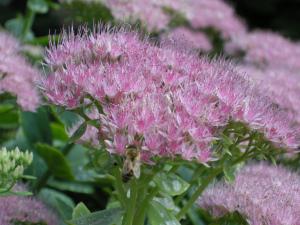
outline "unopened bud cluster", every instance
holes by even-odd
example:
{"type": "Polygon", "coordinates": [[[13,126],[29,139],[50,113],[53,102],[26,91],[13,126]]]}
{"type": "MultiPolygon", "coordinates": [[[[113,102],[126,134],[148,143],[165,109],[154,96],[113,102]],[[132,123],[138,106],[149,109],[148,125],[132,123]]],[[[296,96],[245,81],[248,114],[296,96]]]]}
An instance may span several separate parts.
{"type": "Polygon", "coordinates": [[[26,152],[22,152],[17,148],[13,150],[7,150],[6,148],[2,148],[0,151],[0,188],[2,189],[6,189],[11,186],[19,179],[22,177],[24,170],[28,165],[30,165],[33,159],[33,154],[27,151],[26,152]]]}

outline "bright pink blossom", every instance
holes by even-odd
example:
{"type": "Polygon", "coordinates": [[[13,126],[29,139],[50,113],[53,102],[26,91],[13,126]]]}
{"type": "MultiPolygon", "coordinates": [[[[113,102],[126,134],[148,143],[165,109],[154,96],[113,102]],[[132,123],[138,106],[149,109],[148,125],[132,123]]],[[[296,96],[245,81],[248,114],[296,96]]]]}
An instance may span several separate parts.
{"type": "Polygon", "coordinates": [[[198,202],[201,207],[209,211],[214,217],[219,217],[229,212],[237,211],[241,214],[246,217],[250,224],[255,225],[300,225],[300,178],[297,173],[291,172],[284,168],[262,164],[247,166],[240,171],[239,171],[233,184],[228,184],[223,181],[216,183],[207,189],[200,198],[198,202]]]}
{"type": "Polygon", "coordinates": [[[61,43],[48,49],[47,61],[51,74],[43,80],[42,84],[45,94],[52,103],[70,108],[75,108],[85,103],[84,98],[89,94],[102,105],[103,111],[98,117],[100,121],[99,136],[104,139],[109,151],[114,153],[123,154],[126,144],[137,143],[147,156],[157,154],[165,156],[181,155],[185,159],[197,159],[203,163],[210,159],[209,151],[212,140],[217,137],[220,129],[228,124],[229,120],[237,120],[247,123],[251,128],[260,130],[271,140],[279,145],[294,148],[299,145],[298,135],[292,126],[292,121],[288,119],[284,111],[273,107],[273,102],[253,84],[242,76],[224,61],[218,60],[211,62],[204,58],[199,59],[196,55],[175,51],[174,49],[152,45],[145,40],[140,40],[137,34],[123,30],[111,30],[106,29],[93,33],[87,33],[63,35],[61,43]],[[70,55],[64,57],[71,43],[76,43],[77,49],[70,50],[70,55]]]}
{"type": "Polygon", "coordinates": [[[20,48],[17,40],[12,36],[4,32],[0,32],[0,93],[7,92],[11,93],[13,95],[17,96],[17,102],[24,110],[33,111],[35,110],[39,103],[39,99],[37,91],[35,85],[36,80],[39,75],[38,71],[34,68],[19,54],[20,48]]]}

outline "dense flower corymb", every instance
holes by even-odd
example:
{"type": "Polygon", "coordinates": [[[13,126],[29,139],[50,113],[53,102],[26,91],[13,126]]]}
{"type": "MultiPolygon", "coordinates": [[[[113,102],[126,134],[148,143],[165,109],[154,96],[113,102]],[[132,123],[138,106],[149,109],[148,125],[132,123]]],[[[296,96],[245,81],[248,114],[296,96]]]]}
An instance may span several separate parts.
{"type": "Polygon", "coordinates": [[[276,104],[277,104],[286,111],[290,118],[296,121],[300,124],[300,98],[299,100],[300,92],[300,78],[299,73],[297,70],[286,67],[270,66],[264,68],[260,68],[253,65],[245,64],[239,66],[240,72],[245,72],[252,78],[261,84],[268,92],[266,92],[274,102],[276,104]]]}
{"type": "MultiPolygon", "coordinates": [[[[23,222],[22,224],[26,222],[30,224],[34,223],[38,223],[50,225],[58,225],[59,223],[57,216],[40,201],[33,197],[15,196],[10,196],[6,197],[0,197],[0,225],[10,225],[15,223],[13,222],[23,222]]],[[[14,191],[26,191],[26,188],[22,185],[19,184],[14,187],[14,191]]]]}
{"type": "Polygon", "coordinates": [[[271,166],[264,164],[260,164],[256,165],[251,165],[244,168],[239,172],[233,184],[227,184],[224,182],[217,183],[207,189],[199,200],[199,206],[210,211],[214,216],[218,217],[230,212],[238,211],[240,213],[245,216],[251,225],[300,225],[300,178],[298,174],[290,172],[282,167],[271,166]]]}
{"type": "Polygon", "coordinates": [[[194,55],[176,51],[171,48],[166,48],[153,45],[146,41],[141,41],[136,33],[122,30],[116,30],[102,29],[101,31],[90,33],[85,31],[77,35],[73,33],[63,35],[61,43],[48,49],[46,60],[51,72],[42,82],[45,94],[52,103],[70,108],[75,108],[84,104],[89,105],[90,96],[101,104],[102,110],[98,112],[100,120],[99,136],[105,140],[108,150],[114,153],[123,154],[126,144],[139,144],[145,156],[162,155],[169,156],[180,155],[186,159],[197,159],[203,163],[210,159],[210,142],[217,137],[220,129],[228,124],[231,119],[246,122],[252,129],[258,129],[265,133],[266,137],[273,142],[293,148],[298,147],[298,140],[290,121],[286,117],[284,111],[274,107],[269,98],[265,96],[255,87],[233,69],[228,63],[220,61],[210,62],[204,58],[200,59],[194,55]]]}
{"type": "Polygon", "coordinates": [[[35,87],[35,82],[38,76],[38,71],[28,64],[24,58],[19,54],[20,48],[17,40],[12,36],[5,32],[0,31],[0,94],[4,92],[8,92],[13,95],[17,96],[17,103],[25,110],[34,111],[38,105],[39,99],[37,91],[35,87]]]}
{"type": "Polygon", "coordinates": [[[229,54],[233,54],[240,51],[245,51],[245,56],[244,61],[257,64],[261,66],[269,65],[276,66],[283,66],[292,68],[300,70],[300,63],[299,59],[300,55],[300,43],[294,43],[278,34],[272,32],[262,31],[258,31],[252,32],[238,35],[233,38],[231,42],[226,45],[226,50],[229,54]]]}
{"type": "Polygon", "coordinates": [[[212,44],[208,38],[204,33],[199,32],[195,32],[187,28],[183,27],[179,27],[172,30],[167,34],[166,34],[164,38],[168,41],[169,40],[173,42],[176,42],[176,46],[178,46],[182,48],[200,50],[208,52],[209,51],[213,48],[212,44]]]}
{"type": "MultiPolygon", "coordinates": [[[[116,20],[124,22],[130,22],[134,23],[138,21],[142,23],[149,31],[157,31],[159,32],[168,29],[169,26],[172,19],[172,13],[179,13],[194,29],[213,28],[221,33],[222,37],[226,39],[237,35],[238,34],[246,32],[246,26],[235,13],[233,8],[223,0],[154,0],[125,0],[127,1],[119,0],[91,0],[85,1],[88,5],[91,2],[98,2],[103,4],[110,9],[112,14],[116,20]]],[[[60,0],[63,2],[72,2],[72,0],[60,0]]]]}

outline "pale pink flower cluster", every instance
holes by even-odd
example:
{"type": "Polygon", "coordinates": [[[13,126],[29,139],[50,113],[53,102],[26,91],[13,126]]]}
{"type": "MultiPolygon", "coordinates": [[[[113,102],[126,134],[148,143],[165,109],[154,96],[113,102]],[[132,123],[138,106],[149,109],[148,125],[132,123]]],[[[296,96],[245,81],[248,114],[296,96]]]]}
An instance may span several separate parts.
{"type": "Polygon", "coordinates": [[[190,49],[200,49],[206,52],[209,52],[213,47],[210,41],[206,35],[204,33],[200,32],[196,32],[189,29],[185,27],[178,27],[172,30],[164,36],[161,38],[174,43],[181,48],[190,49]]]}
{"type": "Polygon", "coordinates": [[[252,32],[243,34],[235,36],[232,41],[227,44],[225,49],[229,54],[233,54],[237,52],[241,51],[245,52],[244,60],[247,62],[254,63],[261,66],[280,66],[292,68],[300,70],[300,43],[295,43],[289,40],[278,34],[272,32],[266,31],[258,31],[260,30],[252,32]]]}
{"type": "MultiPolygon", "coordinates": [[[[15,196],[0,197],[0,225],[10,225],[17,221],[20,222],[38,223],[50,225],[58,225],[59,221],[56,215],[43,203],[39,200],[34,197],[17,196],[13,195],[15,196]]],[[[18,184],[14,187],[15,191],[27,191],[23,185],[18,184]]]]}
{"type": "Polygon", "coordinates": [[[244,24],[236,15],[232,7],[221,0],[165,0],[161,1],[155,0],[131,0],[127,1],[117,0],[104,0],[102,1],[112,10],[113,16],[122,21],[126,20],[130,18],[144,22],[150,30],[162,30],[166,28],[171,18],[163,9],[171,9],[180,13],[183,15],[193,28],[198,29],[210,27],[214,28],[221,33],[224,38],[229,38],[246,31],[246,28],[244,24]]]}
{"type": "Polygon", "coordinates": [[[204,28],[211,27],[220,32],[224,39],[236,37],[236,35],[245,33],[247,29],[244,23],[235,13],[234,9],[229,5],[222,0],[190,0],[186,2],[189,4],[189,10],[184,12],[188,20],[192,27],[196,29],[200,28],[204,28]]]}
{"type": "Polygon", "coordinates": [[[119,0],[101,0],[101,2],[110,9],[114,18],[120,21],[124,21],[134,23],[140,21],[148,29],[152,31],[159,31],[165,29],[170,21],[169,17],[163,10],[161,6],[162,1],[152,0],[125,0],[127,1],[119,0]]]}
{"type": "Polygon", "coordinates": [[[4,92],[8,92],[13,95],[17,96],[17,103],[21,106],[23,110],[34,111],[39,103],[39,98],[37,90],[35,87],[35,82],[39,75],[38,71],[34,68],[19,54],[20,48],[18,41],[12,36],[6,32],[0,31],[0,94],[4,92]]]}
{"type": "Polygon", "coordinates": [[[200,207],[210,211],[213,216],[219,217],[227,213],[236,211],[245,216],[250,225],[300,225],[300,176],[296,173],[290,172],[284,168],[262,164],[257,165],[253,164],[245,167],[238,173],[233,184],[228,184],[222,181],[213,185],[206,190],[200,198],[198,202],[200,207]]]}
{"type": "Polygon", "coordinates": [[[239,66],[239,70],[246,74],[253,79],[260,83],[262,87],[266,90],[266,94],[270,97],[275,104],[278,105],[286,111],[290,118],[299,124],[300,120],[299,96],[300,92],[300,60],[300,43],[295,43],[275,33],[263,31],[256,31],[233,38],[231,42],[227,44],[226,49],[227,53],[231,54],[244,53],[244,55],[239,66]]]}
{"type": "Polygon", "coordinates": [[[244,78],[225,62],[218,60],[211,63],[206,59],[167,48],[152,45],[145,40],[141,41],[135,33],[122,30],[113,30],[103,29],[94,33],[84,32],[75,36],[73,32],[63,35],[61,43],[47,50],[47,64],[52,72],[43,82],[44,92],[48,99],[55,104],[71,108],[76,108],[82,104],[84,97],[88,94],[101,103],[104,113],[99,115],[101,126],[98,134],[105,140],[108,150],[114,153],[123,154],[126,144],[133,144],[140,145],[144,156],[151,156],[155,155],[168,156],[180,155],[186,159],[197,159],[202,162],[210,160],[210,147],[211,141],[218,136],[218,130],[227,125],[230,120],[242,121],[252,128],[261,130],[270,141],[295,149],[299,144],[298,136],[284,111],[274,106],[270,99],[244,78]]]}
{"type": "Polygon", "coordinates": [[[267,90],[266,92],[272,100],[282,108],[288,113],[290,118],[296,121],[300,124],[300,75],[298,70],[292,69],[284,67],[276,67],[276,66],[261,68],[253,65],[245,64],[238,66],[239,70],[243,73],[247,73],[250,77],[257,81],[263,87],[267,90]]]}

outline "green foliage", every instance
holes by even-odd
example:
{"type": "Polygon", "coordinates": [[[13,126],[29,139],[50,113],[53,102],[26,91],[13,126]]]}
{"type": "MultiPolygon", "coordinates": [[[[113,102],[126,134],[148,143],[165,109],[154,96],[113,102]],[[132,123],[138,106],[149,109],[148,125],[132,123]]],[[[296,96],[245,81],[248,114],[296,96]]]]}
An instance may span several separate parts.
{"type": "Polygon", "coordinates": [[[189,188],[189,184],[181,178],[173,173],[168,173],[160,172],[162,173],[158,173],[154,178],[154,181],[157,185],[160,190],[161,191],[169,195],[174,196],[179,195],[183,193],[189,188]]]}
{"type": "Polygon", "coordinates": [[[151,201],[151,202],[147,211],[147,216],[148,214],[149,220],[151,225],[180,225],[179,221],[176,218],[172,212],[168,211],[163,205],[156,201],[151,201]]]}
{"type": "Polygon", "coordinates": [[[73,180],[74,176],[72,172],[71,167],[69,163],[63,154],[57,149],[53,147],[46,144],[38,143],[37,142],[36,147],[37,153],[43,158],[49,169],[55,177],[56,177],[69,180],[73,180]]]}
{"type": "Polygon", "coordinates": [[[49,119],[46,108],[39,108],[36,113],[28,112],[22,112],[21,115],[21,125],[25,135],[30,144],[34,144],[39,142],[42,143],[46,143],[50,145],[52,144],[52,136],[50,124],[49,119]]]}
{"type": "Polygon", "coordinates": [[[122,210],[119,208],[113,208],[100,211],[92,213],[89,213],[87,208],[82,205],[79,205],[74,209],[73,214],[74,217],[68,223],[71,225],[88,225],[86,224],[93,225],[114,225],[119,220],[122,215],[122,210]],[[83,216],[79,216],[79,214],[82,215],[83,213],[83,216]]]}
{"type": "Polygon", "coordinates": [[[56,191],[51,189],[45,188],[43,188],[39,194],[39,196],[42,200],[48,204],[59,213],[60,217],[65,220],[67,220],[71,218],[72,216],[72,212],[75,205],[72,199],[65,194],[61,192],[56,191]]]}
{"type": "Polygon", "coordinates": [[[46,0],[28,0],[27,3],[27,7],[31,10],[37,13],[45,13],[47,12],[49,8],[48,4],[46,0]]]}
{"type": "Polygon", "coordinates": [[[72,215],[72,219],[76,219],[87,215],[91,213],[90,210],[86,207],[84,203],[80,202],[81,203],[77,204],[73,211],[72,215]]]}
{"type": "Polygon", "coordinates": [[[77,141],[85,132],[87,128],[87,122],[83,122],[72,135],[69,140],[70,143],[77,141]]]}
{"type": "Polygon", "coordinates": [[[9,104],[1,104],[0,107],[0,129],[7,129],[18,128],[19,118],[18,112],[14,106],[15,105],[9,104]]]}

